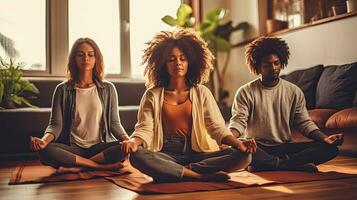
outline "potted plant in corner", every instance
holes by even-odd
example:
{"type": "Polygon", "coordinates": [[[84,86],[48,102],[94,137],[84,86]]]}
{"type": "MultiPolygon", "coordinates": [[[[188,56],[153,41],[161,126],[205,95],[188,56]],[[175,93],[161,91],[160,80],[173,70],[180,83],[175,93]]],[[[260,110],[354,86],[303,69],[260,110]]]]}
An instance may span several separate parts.
{"type": "Polygon", "coordinates": [[[189,5],[181,4],[178,9],[176,14],[176,18],[167,15],[162,18],[162,21],[168,25],[183,28],[194,28],[205,41],[207,42],[208,46],[216,58],[213,64],[214,68],[210,75],[209,88],[211,89],[226,121],[229,118],[230,110],[224,100],[229,96],[229,92],[225,88],[225,76],[229,63],[232,46],[230,42],[230,38],[233,32],[241,30],[245,30],[249,26],[247,22],[242,22],[234,26],[232,24],[232,20],[224,24],[221,24],[222,20],[227,16],[229,10],[222,8],[218,8],[208,12],[201,22],[199,24],[192,16],[192,9],[189,5]],[[217,58],[219,53],[226,54],[224,58],[223,66],[219,66],[217,58]]]}
{"type": "Polygon", "coordinates": [[[39,92],[38,88],[34,84],[30,83],[30,81],[23,79],[23,69],[22,71],[23,64],[16,62],[12,59],[6,60],[0,57],[0,109],[16,108],[21,107],[36,107],[29,102],[28,98],[34,98],[33,94],[38,94],[39,92]]]}

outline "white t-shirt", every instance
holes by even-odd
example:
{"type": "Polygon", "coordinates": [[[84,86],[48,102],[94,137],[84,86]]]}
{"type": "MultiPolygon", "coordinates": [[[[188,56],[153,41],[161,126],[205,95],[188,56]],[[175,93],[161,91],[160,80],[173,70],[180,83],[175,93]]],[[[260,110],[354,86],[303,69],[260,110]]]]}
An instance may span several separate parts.
{"type": "Polygon", "coordinates": [[[75,115],[71,132],[71,142],[81,147],[86,148],[98,143],[101,141],[100,136],[100,124],[103,111],[101,102],[98,93],[96,86],[88,88],[76,88],[76,106],[75,115]]]}

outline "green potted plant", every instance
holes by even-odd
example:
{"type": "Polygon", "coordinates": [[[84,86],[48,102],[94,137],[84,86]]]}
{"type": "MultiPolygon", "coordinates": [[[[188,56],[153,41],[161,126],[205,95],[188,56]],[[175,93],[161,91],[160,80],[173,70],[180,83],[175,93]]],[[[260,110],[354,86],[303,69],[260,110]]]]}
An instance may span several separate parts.
{"type": "Polygon", "coordinates": [[[23,79],[23,72],[22,68],[24,63],[19,63],[12,59],[6,60],[0,57],[0,109],[14,108],[23,107],[36,107],[29,102],[28,98],[34,98],[33,94],[38,94],[39,92],[38,88],[27,80],[23,79]]]}
{"type": "Polygon", "coordinates": [[[218,52],[221,52],[226,54],[223,66],[219,66],[216,58],[214,64],[214,69],[211,73],[210,77],[209,86],[217,101],[220,106],[226,106],[224,99],[228,97],[229,93],[224,87],[225,76],[229,62],[232,45],[230,41],[230,37],[233,32],[246,29],[249,26],[247,22],[242,22],[234,26],[232,25],[232,21],[228,21],[226,24],[221,24],[222,20],[227,16],[229,10],[222,8],[218,8],[208,12],[201,22],[199,24],[192,16],[192,9],[189,5],[181,4],[178,9],[176,14],[176,18],[168,15],[164,16],[162,19],[163,22],[169,25],[184,28],[194,28],[207,43],[212,52],[217,58],[218,52]],[[216,87],[218,90],[218,95],[217,97],[216,87]],[[215,75],[217,79],[214,78],[215,75]]]}

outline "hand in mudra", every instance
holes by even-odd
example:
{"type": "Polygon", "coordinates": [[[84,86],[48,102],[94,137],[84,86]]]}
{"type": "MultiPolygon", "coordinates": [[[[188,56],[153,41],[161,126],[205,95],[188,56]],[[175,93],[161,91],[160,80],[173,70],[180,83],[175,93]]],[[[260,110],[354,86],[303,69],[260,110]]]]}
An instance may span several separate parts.
{"type": "Polygon", "coordinates": [[[241,145],[239,147],[240,151],[244,153],[255,153],[256,151],[257,146],[255,140],[253,139],[246,139],[244,140],[240,140],[241,145]]]}
{"type": "Polygon", "coordinates": [[[343,140],[344,136],[343,134],[335,134],[331,135],[325,138],[324,141],[324,142],[328,144],[333,145],[339,146],[343,144],[343,140]]]}
{"type": "Polygon", "coordinates": [[[125,140],[127,141],[122,141],[121,143],[122,147],[121,145],[121,150],[126,154],[132,153],[137,151],[138,147],[138,145],[134,142],[130,140],[125,140]]]}
{"type": "Polygon", "coordinates": [[[30,149],[33,151],[39,151],[45,148],[46,148],[47,144],[47,142],[46,142],[40,138],[36,137],[34,137],[30,136],[30,149]]]}

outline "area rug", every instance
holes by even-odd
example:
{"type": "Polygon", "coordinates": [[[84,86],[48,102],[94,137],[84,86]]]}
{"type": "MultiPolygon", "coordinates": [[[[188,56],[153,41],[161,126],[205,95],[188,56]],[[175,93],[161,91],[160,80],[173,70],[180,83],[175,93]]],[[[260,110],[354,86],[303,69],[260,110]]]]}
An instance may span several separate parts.
{"type": "Polygon", "coordinates": [[[166,183],[153,183],[152,178],[145,175],[137,171],[132,173],[114,177],[106,177],[106,179],[121,187],[134,191],[141,194],[160,194],[181,193],[190,192],[207,191],[240,188],[273,184],[291,183],[302,182],[327,180],[347,178],[357,177],[357,169],[353,170],[337,166],[331,166],[325,165],[318,168],[320,171],[316,173],[293,171],[275,171],[251,173],[244,171],[238,171],[230,174],[232,178],[226,182],[188,182],[166,183]]]}
{"type": "Polygon", "coordinates": [[[88,171],[77,173],[70,173],[60,174],[56,173],[56,169],[52,168],[53,167],[43,165],[37,161],[33,161],[35,162],[30,162],[23,164],[18,165],[12,173],[10,178],[9,185],[24,184],[36,183],[59,182],[65,181],[84,180],[105,177],[122,175],[123,174],[130,173],[130,168],[126,167],[116,171],[88,171]]]}

